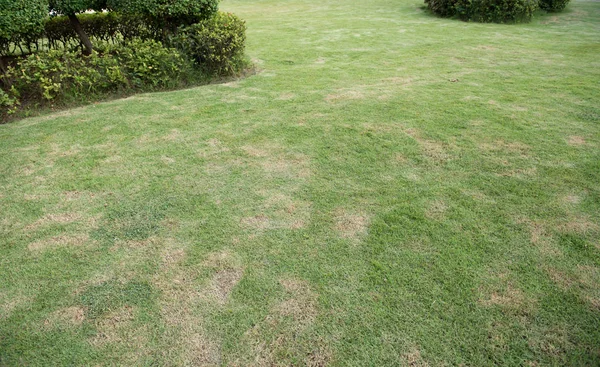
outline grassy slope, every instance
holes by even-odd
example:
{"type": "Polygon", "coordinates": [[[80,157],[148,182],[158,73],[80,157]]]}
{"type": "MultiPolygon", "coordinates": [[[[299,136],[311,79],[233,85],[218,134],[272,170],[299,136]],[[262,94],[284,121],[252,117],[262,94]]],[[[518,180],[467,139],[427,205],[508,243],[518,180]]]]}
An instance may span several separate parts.
{"type": "Polygon", "coordinates": [[[574,1],[563,14],[539,15],[528,25],[482,25],[435,18],[422,11],[420,1],[360,0],[223,0],[222,8],[248,19],[249,52],[263,72],[240,82],[139,96],[0,126],[0,365],[112,364],[363,365],[504,365],[541,364],[597,365],[600,361],[600,86],[600,2],[574,1]]]}

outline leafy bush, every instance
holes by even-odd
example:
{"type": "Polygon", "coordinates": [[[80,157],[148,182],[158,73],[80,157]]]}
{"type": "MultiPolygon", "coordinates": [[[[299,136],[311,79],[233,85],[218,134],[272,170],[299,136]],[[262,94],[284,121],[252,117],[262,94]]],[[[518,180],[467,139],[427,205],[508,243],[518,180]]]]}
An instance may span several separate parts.
{"type": "Polygon", "coordinates": [[[564,10],[568,4],[570,0],[539,0],[539,4],[540,8],[549,12],[558,12],[564,10]]]}
{"type": "Polygon", "coordinates": [[[13,113],[18,109],[19,103],[18,99],[14,96],[8,93],[1,89],[0,90],[0,118],[5,117],[5,115],[9,115],[13,113]]]}
{"type": "Polygon", "coordinates": [[[43,0],[0,0],[0,54],[4,54],[9,44],[15,40],[23,38],[30,34],[39,34],[43,27],[44,20],[47,15],[47,2],[43,0]]]}
{"type": "Polygon", "coordinates": [[[230,75],[240,71],[245,65],[244,52],[245,48],[246,28],[245,22],[233,14],[219,12],[212,17],[193,25],[180,29],[178,33],[172,40],[172,44],[190,57],[207,73],[215,75],[230,75]]]}
{"type": "Polygon", "coordinates": [[[18,105],[17,96],[29,103],[39,104],[65,102],[72,100],[89,100],[99,95],[136,90],[151,90],[177,86],[189,81],[193,83],[195,75],[191,63],[176,49],[166,48],[156,41],[135,39],[125,43],[116,45],[102,43],[99,48],[101,52],[94,51],[91,55],[85,56],[79,51],[65,51],[53,50],[32,55],[22,59],[13,67],[9,67],[4,79],[5,89],[0,95],[0,105],[4,108],[14,108],[18,105]]]}
{"type": "Polygon", "coordinates": [[[146,40],[134,39],[123,44],[115,45],[107,45],[105,52],[113,56],[126,74],[131,85],[136,88],[143,88],[148,87],[156,88],[173,87],[180,83],[182,76],[188,75],[192,72],[193,66],[183,54],[174,48],[166,48],[160,42],[153,40],[146,40]]]}
{"type": "Polygon", "coordinates": [[[465,21],[490,22],[506,23],[507,22],[526,22],[530,20],[538,5],[536,0],[424,0],[428,7],[433,13],[443,17],[451,17],[456,16],[465,21]]]}
{"type": "Polygon", "coordinates": [[[153,24],[153,26],[163,30],[163,32],[174,32],[177,27],[194,24],[201,20],[209,18],[217,12],[218,6],[218,0],[113,0],[107,0],[107,6],[111,9],[124,14],[131,14],[144,17],[148,22],[153,24]]]}

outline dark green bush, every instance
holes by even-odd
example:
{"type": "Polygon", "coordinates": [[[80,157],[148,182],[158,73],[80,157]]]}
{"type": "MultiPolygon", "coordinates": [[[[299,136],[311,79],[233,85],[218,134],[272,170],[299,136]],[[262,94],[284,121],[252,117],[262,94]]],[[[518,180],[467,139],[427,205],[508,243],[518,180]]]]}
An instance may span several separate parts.
{"type": "Polygon", "coordinates": [[[443,17],[457,17],[465,21],[490,22],[505,23],[524,22],[528,22],[531,18],[538,5],[537,0],[424,0],[428,7],[433,13],[443,17]]]}
{"type": "Polygon", "coordinates": [[[244,52],[245,48],[246,28],[245,22],[233,14],[219,12],[210,18],[188,27],[181,28],[178,33],[172,40],[172,44],[193,59],[205,72],[215,75],[232,75],[242,70],[245,65],[244,52]]]}
{"type": "Polygon", "coordinates": [[[539,4],[540,8],[549,12],[558,12],[564,10],[570,1],[571,0],[539,0],[539,4]]]}
{"type": "Polygon", "coordinates": [[[62,103],[77,100],[82,101],[91,100],[100,95],[138,90],[153,90],[174,87],[193,81],[198,74],[194,74],[193,64],[176,49],[166,48],[156,41],[135,39],[121,44],[99,44],[100,52],[94,52],[88,56],[83,55],[80,50],[76,51],[54,50],[34,54],[20,60],[14,67],[10,67],[4,77],[4,89],[0,95],[0,105],[5,115],[17,106],[21,99],[30,104],[62,103]]]}

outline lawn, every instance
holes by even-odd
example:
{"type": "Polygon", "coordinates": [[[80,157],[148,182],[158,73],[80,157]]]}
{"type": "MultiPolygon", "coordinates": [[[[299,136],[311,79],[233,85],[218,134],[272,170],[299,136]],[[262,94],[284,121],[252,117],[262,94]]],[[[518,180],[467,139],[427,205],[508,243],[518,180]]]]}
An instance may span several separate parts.
{"type": "Polygon", "coordinates": [[[522,25],[475,24],[430,16],[418,0],[222,0],[221,8],[248,20],[248,51],[259,71],[242,80],[165,93],[146,94],[27,119],[0,126],[0,366],[101,365],[228,365],[393,366],[454,365],[485,366],[600,365],[600,1],[573,1],[563,14],[537,14],[531,23],[522,25]]]}

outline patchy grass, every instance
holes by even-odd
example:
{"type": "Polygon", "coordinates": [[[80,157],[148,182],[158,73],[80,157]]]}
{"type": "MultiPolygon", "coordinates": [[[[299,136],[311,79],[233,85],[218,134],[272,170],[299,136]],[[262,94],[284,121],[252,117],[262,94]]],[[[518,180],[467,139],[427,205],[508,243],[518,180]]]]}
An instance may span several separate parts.
{"type": "Polygon", "coordinates": [[[0,365],[309,365],[410,365],[600,365],[600,87],[600,2],[575,0],[563,14],[538,14],[530,25],[475,24],[436,18],[424,12],[421,1],[222,0],[222,8],[248,20],[248,52],[261,72],[244,80],[167,93],[147,94],[0,125],[0,365]]]}

